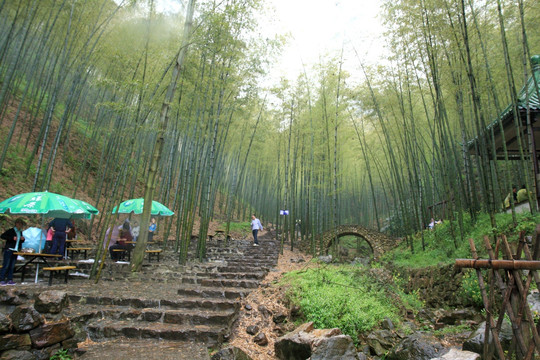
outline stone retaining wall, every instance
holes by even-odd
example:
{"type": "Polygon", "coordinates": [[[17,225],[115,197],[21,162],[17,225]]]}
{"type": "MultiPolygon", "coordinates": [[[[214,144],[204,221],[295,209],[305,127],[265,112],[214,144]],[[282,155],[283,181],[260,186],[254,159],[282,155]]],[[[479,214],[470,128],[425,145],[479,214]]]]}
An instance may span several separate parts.
{"type": "Polygon", "coordinates": [[[417,291],[422,299],[428,307],[464,307],[473,305],[472,301],[461,295],[461,284],[464,273],[462,269],[458,269],[452,265],[436,266],[418,269],[413,269],[399,268],[395,267],[391,269],[393,273],[405,281],[406,286],[405,290],[408,292],[413,292],[417,291]]]}

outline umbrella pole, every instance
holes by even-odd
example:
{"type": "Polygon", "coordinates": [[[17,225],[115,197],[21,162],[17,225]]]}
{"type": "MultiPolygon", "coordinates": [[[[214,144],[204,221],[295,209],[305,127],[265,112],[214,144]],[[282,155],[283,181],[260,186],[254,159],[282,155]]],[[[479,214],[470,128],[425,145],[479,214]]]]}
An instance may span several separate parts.
{"type": "MultiPolygon", "coordinates": [[[[41,231],[39,237],[38,253],[41,253],[41,248],[44,223],[44,215],[42,215],[40,231],[41,231]]],[[[35,284],[36,283],[37,285],[38,281],[39,265],[39,263],[36,263],[35,284]]]]}

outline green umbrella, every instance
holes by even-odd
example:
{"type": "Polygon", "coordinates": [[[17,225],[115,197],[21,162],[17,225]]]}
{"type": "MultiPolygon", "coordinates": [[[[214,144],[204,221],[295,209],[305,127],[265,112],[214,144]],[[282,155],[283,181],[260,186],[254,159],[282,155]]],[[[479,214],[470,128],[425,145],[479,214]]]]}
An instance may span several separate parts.
{"type": "Polygon", "coordinates": [[[75,215],[80,217],[92,214],[78,203],[69,197],[45,191],[46,192],[36,192],[19,194],[9,198],[0,203],[0,213],[6,213],[24,215],[42,215],[57,218],[69,218],[75,215]]]}
{"type": "MultiPolygon", "coordinates": [[[[140,198],[134,199],[127,200],[121,203],[118,207],[114,207],[112,214],[117,213],[115,212],[126,214],[132,213],[137,214],[142,214],[143,210],[144,202],[144,198],[140,198]]],[[[175,213],[162,204],[156,201],[152,201],[151,215],[156,216],[171,216],[175,213]]]]}
{"type": "Polygon", "coordinates": [[[71,216],[71,218],[78,219],[91,219],[91,216],[99,214],[99,210],[90,204],[82,200],[75,199],[71,199],[74,201],[87,211],[90,214],[75,214],[71,216]]]}

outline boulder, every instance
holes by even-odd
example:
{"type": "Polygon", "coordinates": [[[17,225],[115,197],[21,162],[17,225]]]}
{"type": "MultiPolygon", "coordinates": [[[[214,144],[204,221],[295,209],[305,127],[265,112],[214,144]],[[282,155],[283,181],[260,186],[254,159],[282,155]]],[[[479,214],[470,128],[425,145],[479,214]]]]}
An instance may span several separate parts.
{"type": "MultiPolygon", "coordinates": [[[[482,322],[478,327],[469,337],[464,343],[462,347],[463,351],[470,351],[476,353],[482,354],[483,350],[483,346],[485,337],[485,332],[486,322],[482,322]]],[[[499,340],[504,351],[510,348],[513,336],[512,328],[510,323],[504,320],[499,335],[499,340]]],[[[488,342],[493,343],[492,337],[492,333],[489,334],[490,338],[488,342]]]]}
{"type": "Polygon", "coordinates": [[[369,334],[365,340],[366,343],[369,347],[369,352],[378,356],[382,356],[392,349],[394,345],[398,340],[395,334],[388,330],[380,330],[378,331],[374,331],[369,334]]]}
{"type": "Polygon", "coordinates": [[[41,325],[44,321],[43,316],[38,312],[37,312],[33,306],[17,306],[10,316],[14,330],[17,332],[23,332],[31,330],[41,325]]]}
{"type": "Polygon", "coordinates": [[[30,336],[34,347],[39,349],[59,343],[69,338],[73,337],[75,333],[73,329],[71,328],[71,324],[69,320],[63,320],[58,322],[45,324],[40,327],[34,329],[30,331],[30,336]]]}
{"type": "Polygon", "coordinates": [[[357,355],[352,340],[349,336],[342,335],[340,329],[328,329],[318,330],[314,329],[312,321],[302,325],[290,333],[277,339],[274,346],[275,354],[279,359],[288,360],[304,360],[310,358],[320,360],[325,359],[329,360],[348,359],[357,359],[357,355]]]}
{"type": "Polygon", "coordinates": [[[211,357],[211,360],[252,360],[252,358],[247,355],[244,351],[239,348],[235,347],[228,347],[223,349],[222,349],[215,354],[211,357]]]}
{"type": "Polygon", "coordinates": [[[10,288],[0,290],[0,302],[1,304],[10,305],[19,305],[23,303],[25,301],[19,296],[20,294],[12,287],[8,287],[10,288]]]}
{"type": "Polygon", "coordinates": [[[341,359],[346,360],[357,360],[357,354],[354,345],[350,336],[344,335],[336,335],[328,338],[323,338],[319,340],[314,350],[312,351],[311,360],[337,360],[341,359]]]}
{"type": "Polygon", "coordinates": [[[482,358],[479,354],[472,352],[459,350],[454,348],[453,347],[450,351],[443,355],[443,356],[431,359],[432,360],[479,360],[482,358]]]}
{"type": "Polygon", "coordinates": [[[60,312],[69,305],[68,295],[66,291],[52,290],[44,291],[38,294],[36,294],[35,299],[34,306],[36,310],[42,313],[49,313],[56,314],[60,312]]]}
{"type": "Polygon", "coordinates": [[[430,360],[434,358],[440,357],[444,348],[438,339],[431,335],[422,333],[416,333],[405,338],[397,344],[387,356],[386,359],[391,360],[430,360]]]}

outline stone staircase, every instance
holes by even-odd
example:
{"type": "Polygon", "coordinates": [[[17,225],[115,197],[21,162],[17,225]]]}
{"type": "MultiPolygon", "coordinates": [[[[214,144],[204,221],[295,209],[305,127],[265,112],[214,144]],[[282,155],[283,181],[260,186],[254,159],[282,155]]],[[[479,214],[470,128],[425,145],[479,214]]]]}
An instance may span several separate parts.
{"type": "Polygon", "coordinates": [[[176,255],[171,251],[165,251],[162,262],[147,264],[141,273],[130,274],[128,265],[111,264],[103,274],[102,279],[97,286],[90,281],[75,280],[79,285],[76,292],[69,292],[71,305],[64,314],[94,341],[99,342],[116,338],[155,340],[204,343],[206,347],[213,347],[227,340],[240,308],[240,299],[246,296],[257,287],[270,269],[277,264],[279,247],[277,243],[270,240],[262,241],[261,246],[255,247],[250,240],[233,240],[231,246],[224,248],[218,240],[208,244],[207,262],[196,262],[180,267],[176,255]]]}

